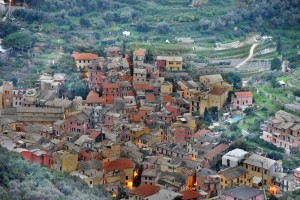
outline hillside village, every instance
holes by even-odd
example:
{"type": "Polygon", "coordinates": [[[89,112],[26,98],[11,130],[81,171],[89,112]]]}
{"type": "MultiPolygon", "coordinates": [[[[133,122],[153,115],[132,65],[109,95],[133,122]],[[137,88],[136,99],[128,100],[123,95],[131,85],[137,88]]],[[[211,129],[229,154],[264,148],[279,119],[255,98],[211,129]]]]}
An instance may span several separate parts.
{"type": "MultiPolygon", "coordinates": [[[[147,62],[147,49],[137,49],[131,54],[122,54],[121,48],[113,46],[105,49],[107,57],[100,57],[96,54],[75,52],[71,55],[74,61],[75,71],[82,76],[89,89],[87,97],[76,96],[72,99],[67,98],[60,92],[68,82],[67,75],[62,73],[41,74],[36,81],[36,87],[28,88],[16,88],[12,82],[5,81],[0,88],[0,145],[12,151],[18,152],[25,160],[79,177],[91,187],[103,185],[113,198],[120,199],[126,197],[133,200],[178,199],[190,200],[199,199],[247,199],[263,199],[267,195],[281,196],[284,192],[294,190],[300,187],[300,166],[287,170],[283,168],[283,160],[269,158],[257,149],[249,151],[242,145],[238,145],[239,138],[232,139],[224,138],[224,129],[230,129],[248,118],[247,112],[256,106],[253,92],[246,88],[234,93],[235,86],[225,80],[221,74],[201,75],[195,79],[185,73],[186,65],[183,56],[157,56],[154,63],[147,62]]],[[[280,110],[267,120],[258,125],[261,133],[261,139],[281,149],[284,154],[289,155],[300,147],[300,117],[280,110]]]]}

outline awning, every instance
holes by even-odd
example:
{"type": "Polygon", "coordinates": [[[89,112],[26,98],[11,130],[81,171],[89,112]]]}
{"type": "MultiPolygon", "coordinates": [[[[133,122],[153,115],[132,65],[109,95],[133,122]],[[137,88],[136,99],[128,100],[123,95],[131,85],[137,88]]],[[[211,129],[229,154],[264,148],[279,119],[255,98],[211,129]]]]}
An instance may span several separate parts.
{"type": "Polygon", "coordinates": [[[260,177],[254,176],[252,181],[253,181],[254,184],[259,184],[261,182],[262,178],[260,177]]]}
{"type": "Polygon", "coordinates": [[[274,132],[273,134],[276,136],[280,136],[280,133],[274,132]]]}

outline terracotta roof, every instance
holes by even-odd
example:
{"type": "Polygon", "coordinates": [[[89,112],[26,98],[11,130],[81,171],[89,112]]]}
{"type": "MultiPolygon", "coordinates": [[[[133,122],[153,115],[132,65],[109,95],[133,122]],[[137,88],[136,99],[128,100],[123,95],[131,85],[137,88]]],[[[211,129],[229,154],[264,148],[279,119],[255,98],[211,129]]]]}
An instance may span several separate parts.
{"type": "Polygon", "coordinates": [[[174,101],[173,97],[170,95],[166,95],[162,97],[163,102],[166,103],[168,102],[173,103],[174,101]]]}
{"type": "Polygon", "coordinates": [[[213,90],[208,93],[210,94],[217,95],[221,95],[225,93],[227,90],[226,89],[218,88],[214,88],[213,90]]]}
{"type": "Polygon", "coordinates": [[[203,157],[209,159],[211,159],[217,156],[218,155],[214,152],[209,152],[205,154],[204,153],[203,157]]]}
{"type": "Polygon", "coordinates": [[[98,55],[97,54],[87,53],[73,53],[72,56],[75,60],[96,60],[98,59],[98,55]]]}
{"type": "Polygon", "coordinates": [[[90,135],[91,138],[96,139],[97,136],[101,134],[99,131],[95,131],[95,130],[91,132],[90,135]]]}
{"type": "Polygon", "coordinates": [[[145,185],[142,185],[133,190],[130,194],[130,196],[136,196],[134,195],[142,196],[144,198],[152,195],[157,193],[160,189],[160,187],[158,186],[143,184],[145,185]]]}
{"type": "Polygon", "coordinates": [[[229,147],[229,145],[227,144],[221,144],[217,146],[213,149],[214,152],[219,153],[220,153],[228,149],[229,147]]]}
{"type": "Polygon", "coordinates": [[[125,158],[121,158],[121,159],[116,160],[104,163],[104,168],[106,172],[109,172],[113,170],[121,170],[130,168],[134,168],[135,165],[134,164],[131,160],[125,158]]]}
{"type": "Polygon", "coordinates": [[[144,49],[140,49],[133,52],[134,57],[135,56],[144,56],[146,52],[146,50],[144,49]]]}
{"type": "Polygon", "coordinates": [[[248,91],[249,92],[235,92],[235,95],[239,97],[252,97],[252,92],[248,91]]]}
{"type": "Polygon", "coordinates": [[[119,84],[117,83],[104,83],[102,84],[103,88],[107,89],[105,88],[119,88],[119,84]]]}
{"type": "Polygon", "coordinates": [[[154,90],[154,87],[152,85],[148,84],[145,84],[141,83],[139,84],[134,84],[133,88],[136,90],[154,90]]]}
{"type": "Polygon", "coordinates": [[[99,94],[93,91],[90,91],[87,97],[86,102],[89,103],[102,103],[102,99],[103,98],[99,97],[99,94]]]}
{"type": "Polygon", "coordinates": [[[212,132],[210,130],[206,130],[204,127],[203,129],[199,130],[195,133],[194,132],[193,137],[198,138],[199,138],[203,135],[212,132]]]}
{"type": "Polygon", "coordinates": [[[146,94],[146,99],[148,103],[155,102],[155,95],[153,94],[146,94]]]}
{"type": "Polygon", "coordinates": [[[196,199],[202,196],[201,194],[195,191],[191,190],[187,190],[180,192],[180,193],[184,195],[184,200],[189,200],[196,199]]]}
{"type": "Polygon", "coordinates": [[[229,145],[227,144],[221,144],[217,146],[209,152],[203,155],[204,158],[211,159],[221,153],[229,148],[229,145]]]}

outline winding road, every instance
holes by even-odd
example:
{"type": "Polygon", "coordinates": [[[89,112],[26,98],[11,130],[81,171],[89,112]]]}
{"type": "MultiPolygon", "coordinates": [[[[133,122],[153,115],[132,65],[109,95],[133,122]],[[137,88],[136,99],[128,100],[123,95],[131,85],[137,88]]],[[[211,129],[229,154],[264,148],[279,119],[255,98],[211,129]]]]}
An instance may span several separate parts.
{"type": "Polygon", "coordinates": [[[253,56],[255,47],[260,43],[256,43],[252,45],[250,49],[249,56],[242,62],[235,66],[235,69],[237,69],[241,67],[249,61],[253,56]]]}

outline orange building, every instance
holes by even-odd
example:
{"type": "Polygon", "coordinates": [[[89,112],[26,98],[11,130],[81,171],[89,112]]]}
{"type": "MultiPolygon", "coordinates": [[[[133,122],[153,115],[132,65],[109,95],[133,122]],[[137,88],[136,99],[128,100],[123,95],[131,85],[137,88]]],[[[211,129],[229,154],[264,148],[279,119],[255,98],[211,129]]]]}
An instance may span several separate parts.
{"type": "Polygon", "coordinates": [[[121,97],[120,85],[117,83],[103,83],[103,89],[102,94],[103,104],[113,104],[113,102],[114,98],[118,98],[121,97]]]}

